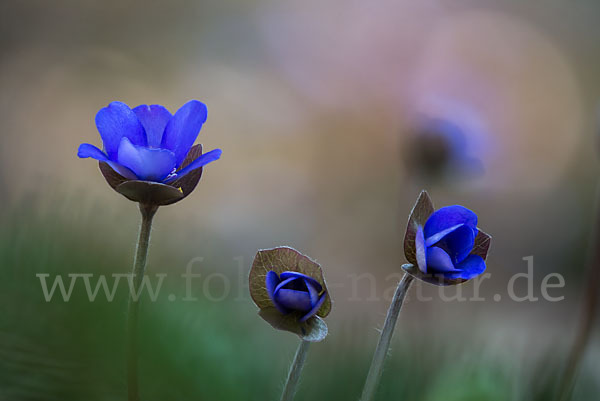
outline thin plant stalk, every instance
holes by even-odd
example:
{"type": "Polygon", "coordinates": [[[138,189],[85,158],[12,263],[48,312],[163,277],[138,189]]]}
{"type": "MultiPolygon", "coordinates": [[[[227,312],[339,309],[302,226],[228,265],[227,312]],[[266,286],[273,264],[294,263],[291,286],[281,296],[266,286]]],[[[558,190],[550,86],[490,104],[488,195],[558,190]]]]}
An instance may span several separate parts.
{"type": "Polygon", "coordinates": [[[595,204],[595,211],[593,231],[591,235],[590,248],[587,266],[586,288],[583,298],[582,310],[577,333],[567,358],[566,366],[561,379],[558,391],[558,401],[566,401],[570,399],[575,384],[576,376],[590,338],[598,308],[598,288],[600,285],[600,185],[599,183],[596,195],[595,204]]]}
{"type": "Polygon", "coordinates": [[[310,343],[306,340],[302,340],[298,348],[293,362],[291,366],[283,392],[280,401],[292,401],[296,393],[300,379],[301,374],[307,355],[310,343]]]}
{"type": "Polygon", "coordinates": [[[361,401],[370,401],[374,398],[382,373],[384,364],[391,342],[396,324],[406,295],[414,278],[408,274],[405,273],[398,285],[388,311],[382,332],[376,349],[373,358],[363,390],[361,401]]]}
{"type": "Polygon", "coordinates": [[[145,205],[140,204],[140,209],[142,217],[133,268],[133,293],[131,294],[128,309],[128,346],[127,367],[128,401],[140,401],[138,382],[138,321],[140,288],[143,283],[153,218],[158,208],[157,206],[145,205]]]}

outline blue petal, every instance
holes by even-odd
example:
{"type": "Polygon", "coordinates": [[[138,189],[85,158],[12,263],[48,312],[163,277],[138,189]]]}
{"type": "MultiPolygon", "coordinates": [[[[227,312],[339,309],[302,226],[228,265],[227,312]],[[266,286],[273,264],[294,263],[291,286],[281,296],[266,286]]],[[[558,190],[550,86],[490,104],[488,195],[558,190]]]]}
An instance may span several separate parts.
{"type": "Polygon", "coordinates": [[[184,176],[192,171],[204,166],[209,163],[218,160],[221,156],[222,152],[220,149],[216,149],[201,155],[186,167],[176,172],[176,174],[169,178],[166,182],[170,182],[180,178],[184,176]]]}
{"type": "Polygon", "coordinates": [[[293,271],[287,271],[281,273],[280,276],[282,279],[286,279],[294,277],[299,278],[301,278],[310,282],[317,290],[319,293],[322,289],[321,285],[317,280],[310,276],[306,275],[305,274],[293,271]]]}
{"type": "Polygon", "coordinates": [[[298,279],[294,277],[292,278],[283,279],[276,287],[274,291],[275,296],[279,290],[285,286],[298,279]]]}
{"type": "Polygon", "coordinates": [[[311,306],[315,306],[319,299],[319,292],[312,284],[310,280],[304,280],[304,281],[307,287],[309,293],[311,304],[311,306]]]}
{"type": "Polygon", "coordinates": [[[272,271],[268,271],[265,277],[265,283],[267,292],[272,301],[273,300],[275,289],[278,284],[279,284],[280,280],[276,272],[272,271]]]}
{"type": "Polygon", "coordinates": [[[425,241],[424,237],[423,228],[419,225],[417,229],[415,240],[415,246],[416,250],[415,250],[418,267],[423,273],[427,273],[426,249],[425,241]]]}
{"type": "Polygon", "coordinates": [[[110,161],[106,162],[111,168],[122,176],[128,179],[132,180],[136,180],[137,178],[136,174],[133,171],[126,167],[116,162],[110,161]]]}
{"type": "Polygon", "coordinates": [[[161,147],[170,150],[175,154],[177,166],[180,166],[196,139],[203,124],[206,120],[207,114],[206,106],[202,103],[196,100],[191,100],[181,107],[170,120],[166,126],[162,139],[161,147]]]}
{"type": "Polygon", "coordinates": [[[140,180],[161,182],[175,169],[175,158],[172,152],[164,149],[151,149],[143,147],[134,146],[125,136],[121,141],[118,152],[118,162],[133,171],[140,180]]]}
{"type": "Polygon", "coordinates": [[[463,224],[459,224],[454,226],[453,226],[435,234],[430,237],[426,238],[425,245],[429,247],[430,246],[434,245],[442,239],[447,235],[453,232],[459,228],[466,226],[463,224]]]}
{"type": "Polygon", "coordinates": [[[298,321],[303,322],[307,320],[316,314],[321,307],[324,302],[326,298],[326,293],[323,293],[319,299],[316,304],[314,304],[313,308],[300,319],[298,321]]]}
{"type": "Polygon", "coordinates": [[[312,310],[309,293],[305,291],[300,291],[289,289],[280,289],[275,295],[277,302],[282,306],[288,309],[302,311],[304,312],[312,310]]]}
{"type": "Polygon", "coordinates": [[[280,281],[277,273],[273,271],[269,271],[266,275],[265,282],[266,280],[266,289],[269,296],[274,305],[281,313],[286,314],[290,311],[280,305],[275,299],[274,295],[276,286],[278,285],[280,281]]]}
{"type": "Polygon", "coordinates": [[[160,147],[165,128],[172,115],[166,108],[160,105],[139,105],[132,110],[134,112],[143,126],[146,134],[147,142],[148,146],[155,148],[160,147]]]}
{"type": "Polygon", "coordinates": [[[471,254],[463,261],[456,266],[460,271],[455,273],[451,273],[446,276],[449,278],[460,278],[468,280],[473,278],[479,275],[485,271],[486,267],[485,261],[478,255],[471,254]]]}
{"type": "Polygon", "coordinates": [[[475,235],[472,229],[465,225],[461,225],[460,227],[444,237],[444,238],[435,245],[445,250],[451,257],[454,263],[458,263],[463,261],[468,256],[472,250],[474,245],[475,235]]]}
{"type": "Polygon", "coordinates": [[[121,142],[121,138],[126,137],[135,145],[143,146],[147,145],[145,132],[143,127],[136,115],[125,103],[119,102],[111,102],[109,106],[101,109],[97,114],[95,120],[97,128],[102,138],[106,153],[111,160],[116,160],[119,146],[121,142]]]}
{"type": "Polygon", "coordinates": [[[477,214],[462,206],[455,205],[441,208],[433,213],[426,222],[424,229],[425,238],[429,238],[436,234],[459,224],[464,224],[474,230],[476,229],[477,223],[477,214]]]}
{"type": "Polygon", "coordinates": [[[78,157],[83,158],[93,158],[97,160],[105,162],[110,161],[107,155],[95,146],[87,143],[84,143],[79,146],[78,153],[78,157]]]}
{"type": "Polygon", "coordinates": [[[427,249],[427,262],[428,272],[433,274],[438,273],[443,273],[457,271],[454,266],[450,257],[443,249],[436,247],[432,247],[427,249]]]}
{"type": "Polygon", "coordinates": [[[122,176],[126,178],[133,179],[137,179],[136,175],[129,169],[123,166],[116,162],[111,161],[106,154],[96,147],[92,145],[83,143],[85,144],[81,144],[78,150],[78,156],[81,158],[92,158],[109,164],[111,168],[122,176]]]}

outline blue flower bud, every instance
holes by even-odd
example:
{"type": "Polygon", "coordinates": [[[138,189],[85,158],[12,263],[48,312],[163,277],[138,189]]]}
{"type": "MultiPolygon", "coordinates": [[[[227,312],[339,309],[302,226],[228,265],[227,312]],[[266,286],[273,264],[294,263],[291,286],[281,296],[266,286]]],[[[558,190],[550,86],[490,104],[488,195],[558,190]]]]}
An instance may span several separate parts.
{"type": "Polygon", "coordinates": [[[488,254],[491,237],[477,227],[478,217],[474,212],[462,206],[457,205],[444,207],[436,211],[427,193],[423,190],[411,213],[405,237],[405,255],[411,264],[403,266],[406,271],[420,279],[437,285],[450,285],[462,283],[483,273],[486,267],[485,260],[488,254]]]}
{"type": "Polygon", "coordinates": [[[259,315],[276,329],[293,332],[308,341],[320,341],[327,335],[327,327],[321,317],[327,316],[331,309],[331,300],[319,264],[294,249],[287,247],[280,247],[259,251],[255,257],[249,277],[250,293],[255,303],[260,308],[259,315]]]}
{"type": "Polygon", "coordinates": [[[305,314],[298,321],[303,322],[316,314],[326,299],[326,293],[318,281],[302,273],[286,271],[279,275],[273,271],[269,271],[266,276],[266,288],[269,296],[275,307],[283,314],[287,314],[293,311],[298,311],[305,314]]]}

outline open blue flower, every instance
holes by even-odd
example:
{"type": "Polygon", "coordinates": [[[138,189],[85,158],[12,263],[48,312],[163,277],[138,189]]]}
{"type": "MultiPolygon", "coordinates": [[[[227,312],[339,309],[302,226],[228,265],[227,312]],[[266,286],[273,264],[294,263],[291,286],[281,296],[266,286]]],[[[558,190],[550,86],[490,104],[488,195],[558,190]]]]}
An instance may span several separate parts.
{"type": "Polygon", "coordinates": [[[274,306],[283,314],[288,314],[294,311],[297,311],[303,314],[298,321],[304,322],[316,314],[323,304],[326,298],[326,293],[319,282],[313,278],[304,274],[298,272],[288,271],[283,272],[279,275],[273,271],[269,271],[266,275],[266,286],[267,292],[274,306]]]}
{"type": "Polygon", "coordinates": [[[477,227],[477,214],[462,206],[455,205],[441,208],[433,213],[427,220],[424,226],[417,226],[415,242],[417,264],[420,271],[424,273],[451,279],[461,279],[468,280],[481,274],[486,268],[485,261],[481,256],[472,253],[475,245],[475,239],[479,231],[477,227]]]}
{"type": "Polygon", "coordinates": [[[106,163],[116,172],[126,179],[156,182],[168,184],[205,165],[220,158],[222,150],[216,149],[201,155],[185,167],[181,168],[183,162],[192,147],[207,116],[206,105],[196,100],[192,100],[183,105],[173,116],[165,107],[158,105],[141,105],[132,109],[123,102],[113,102],[98,112],[95,121],[104,145],[104,151],[90,144],[85,143],[79,146],[78,154],[80,158],[92,158],[106,163]]]}

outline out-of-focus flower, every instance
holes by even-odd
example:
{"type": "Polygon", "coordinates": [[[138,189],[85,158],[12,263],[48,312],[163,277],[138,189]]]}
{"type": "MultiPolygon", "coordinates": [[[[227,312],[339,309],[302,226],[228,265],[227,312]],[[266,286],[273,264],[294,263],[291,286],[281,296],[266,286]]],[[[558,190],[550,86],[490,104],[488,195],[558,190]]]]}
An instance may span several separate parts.
{"type": "Polygon", "coordinates": [[[450,177],[453,181],[459,178],[467,178],[479,176],[483,173],[483,167],[481,161],[467,154],[467,140],[461,128],[453,122],[437,118],[420,120],[411,127],[407,139],[403,144],[403,157],[407,170],[410,175],[430,181],[435,181],[450,177]]]}
{"type": "Polygon", "coordinates": [[[196,100],[191,100],[184,105],[173,115],[162,105],[141,105],[132,109],[123,102],[113,102],[98,112],[95,121],[103,142],[103,151],[93,145],[84,143],[80,145],[78,152],[80,158],[93,158],[99,161],[101,171],[111,187],[131,200],[145,204],[164,205],[179,201],[192,192],[200,179],[203,166],[220,158],[222,152],[219,148],[203,154],[201,145],[193,145],[207,116],[206,105],[196,100]]]}
{"type": "Polygon", "coordinates": [[[477,228],[477,215],[467,208],[457,205],[444,207],[435,211],[427,192],[423,191],[413,209],[410,216],[404,242],[405,256],[411,264],[402,266],[405,271],[418,278],[431,283],[441,285],[448,285],[459,284],[480,275],[486,268],[485,262],[489,249],[491,237],[477,228]]]}
{"type": "Polygon", "coordinates": [[[255,257],[249,277],[250,292],[255,304],[260,308],[259,315],[276,329],[293,332],[308,341],[321,341],[327,335],[327,327],[321,317],[326,317],[331,309],[331,300],[319,264],[294,249],[287,247],[279,247],[271,249],[260,250],[255,257]]]}

